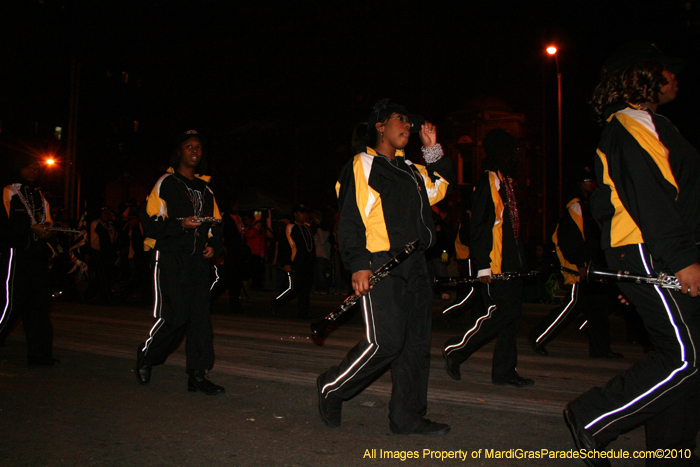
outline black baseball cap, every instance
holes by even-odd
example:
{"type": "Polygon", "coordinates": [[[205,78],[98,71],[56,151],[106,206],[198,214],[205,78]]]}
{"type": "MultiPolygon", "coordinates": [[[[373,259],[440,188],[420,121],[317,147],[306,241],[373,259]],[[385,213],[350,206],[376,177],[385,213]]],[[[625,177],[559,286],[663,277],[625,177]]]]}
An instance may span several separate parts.
{"type": "Polygon", "coordinates": [[[39,164],[41,163],[40,159],[33,155],[17,151],[12,154],[14,160],[13,161],[15,169],[19,171],[33,164],[39,164]]]}
{"type": "Polygon", "coordinates": [[[667,56],[655,44],[642,40],[637,40],[623,44],[610,54],[605,64],[605,69],[607,73],[615,72],[629,66],[638,61],[646,60],[662,63],[665,69],[675,74],[681,71],[687,63],[685,59],[667,56]]]}
{"type": "Polygon", "coordinates": [[[409,112],[406,108],[398,104],[390,103],[388,98],[379,101],[374,105],[373,110],[368,119],[368,128],[374,128],[376,123],[382,121],[393,113],[398,113],[407,117],[411,121],[412,125],[410,132],[412,133],[416,133],[420,132],[421,127],[425,122],[425,118],[419,115],[409,112]]]}
{"type": "Polygon", "coordinates": [[[596,176],[594,171],[588,166],[576,166],[569,172],[568,177],[569,181],[573,183],[592,181],[596,181],[596,176]]]}
{"type": "Polygon", "coordinates": [[[482,140],[482,146],[487,155],[492,156],[508,156],[512,154],[517,150],[523,139],[515,137],[502,128],[497,128],[489,131],[482,140]]]}
{"type": "Polygon", "coordinates": [[[176,140],[176,148],[179,148],[182,143],[193,137],[198,138],[202,144],[206,144],[207,142],[206,138],[202,134],[195,130],[188,130],[177,135],[176,140]]]}
{"type": "Polygon", "coordinates": [[[292,214],[296,213],[297,212],[307,213],[311,212],[311,209],[309,208],[304,204],[295,204],[292,208],[292,214]]]}

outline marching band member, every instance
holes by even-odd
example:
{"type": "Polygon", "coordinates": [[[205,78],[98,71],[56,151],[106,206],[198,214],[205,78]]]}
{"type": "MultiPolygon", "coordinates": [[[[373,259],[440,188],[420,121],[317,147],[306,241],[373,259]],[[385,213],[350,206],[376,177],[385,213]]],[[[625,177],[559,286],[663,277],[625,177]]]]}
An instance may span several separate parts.
{"type": "Polygon", "coordinates": [[[221,240],[221,223],[204,223],[199,219],[209,217],[222,219],[213,194],[208,184],[211,177],[199,174],[206,170],[202,136],[193,129],[178,136],[170,170],[157,181],[140,214],[146,237],[144,244],[146,249],[155,251],[155,264],[154,273],[155,287],[154,324],[146,341],[139,346],[135,373],[140,384],[146,384],[150,381],[152,366],[162,364],[186,333],[186,370],[189,376],[187,389],[192,392],[200,391],[208,395],[223,393],[225,389],[209,381],[205,376],[214,364],[213,332],[210,316],[210,259],[221,254],[223,247],[221,240]]]}
{"type": "Polygon", "coordinates": [[[55,254],[54,250],[47,240],[54,234],[49,229],[52,223],[49,205],[37,185],[40,174],[40,164],[34,157],[22,154],[15,155],[20,181],[5,187],[3,193],[6,227],[2,228],[9,251],[9,260],[6,282],[6,301],[0,312],[0,344],[4,343],[15,322],[21,317],[27,344],[27,362],[30,367],[38,366],[49,367],[60,362],[52,356],[53,331],[49,313],[51,294],[49,261],[55,254]]]}
{"type": "MultiPolygon", "coordinates": [[[[657,107],[675,99],[678,87],[675,75],[682,67],[685,61],[668,57],[651,43],[636,41],[621,46],[608,58],[592,101],[596,113],[605,124],[598,148],[595,169],[601,186],[591,197],[592,212],[602,227],[602,245],[610,268],[651,275],[666,271],[674,273],[683,287],[680,292],[659,287],[632,283],[619,283],[619,287],[630,302],[635,305],[647,329],[654,348],[632,367],[612,379],[603,387],[592,388],[567,405],[564,411],[565,420],[579,448],[602,450],[622,433],[645,424],[648,451],[668,449],[694,451],[700,422],[700,376],[697,359],[700,340],[700,261],[700,155],[666,118],[656,113],[657,107]]],[[[700,461],[695,453],[692,458],[656,459],[647,461],[647,465],[699,465],[700,461]]],[[[585,459],[588,466],[611,465],[607,459],[585,459]]]]}
{"type": "Polygon", "coordinates": [[[432,291],[425,259],[425,250],[435,243],[435,231],[430,206],[447,196],[452,173],[451,159],[444,158],[441,147],[437,142],[435,126],[386,99],[376,104],[368,122],[367,147],[346,164],[341,172],[337,188],[340,209],[339,226],[339,245],[343,262],[352,275],[352,286],[357,296],[362,296],[361,303],[367,336],[349,352],[341,363],[320,375],[317,380],[320,416],[329,427],[340,427],[342,402],[359,393],[390,365],[393,385],[389,406],[390,430],[396,434],[441,435],[449,432],[449,425],[426,420],[432,314],[432,291]],[[420,238],[419,249],[391,271],[390,275],[372,287],[368,284],[373,270],[384,264],[408,244],[420,238]],[[426,166],[414,164],[404,158],[404,151],[411,132],[419,132],[426,166]]]}
{"type": "Polygon", "coordinates": [[[608,316],[611,310],[611,285],[586,282],[586,267],[591,264],[604,264],[603,254],[600,248],[600,231],[590,211],[588,199],[598,186],[593,173],[588,166],[575,171],[570,190],[576,194],[567,204],[567,209],[559,222],[552,238],[561,266],[578,273],[562,272],[568,291],[568,299],[560,306],[555,307],[531,330],[529,338],[533,350],[540,355],[549,355],[546,346],[552,340],[582,313],[586,319],[585,326],[589,341],[589,357],[594,358],[623,358],[622,354],[612,351],[608,316]]]}
{"type": "Polygon", "coordinates": [[[485,136],[482,144],[487,155],[483,162],[485,172],[475,188],[472,200],[472,212],[470,238],[471,242],[470,251],[474,267],[481,283],[482,295],[486,309],[481,316],[476,316],[473,324],[464,335],[458,335],[446,341],[443,353],[448,374],[455,380],[461,380],[460,366],[474,352],[496,335],[497,339],[492,362],[492,382],[497,385],[506,385],[519,388],[533,385],[535,381],[520,376],[516,370],[517,358],[516,331],[522,315],[522,279],[491,282],[491,275],[506,272],[521,272],[525,271],[523,242],[519,234],[519,218],[512,180],[517,172],[520,158],[518,140],[503,129],[493,129],[485,136]]]}

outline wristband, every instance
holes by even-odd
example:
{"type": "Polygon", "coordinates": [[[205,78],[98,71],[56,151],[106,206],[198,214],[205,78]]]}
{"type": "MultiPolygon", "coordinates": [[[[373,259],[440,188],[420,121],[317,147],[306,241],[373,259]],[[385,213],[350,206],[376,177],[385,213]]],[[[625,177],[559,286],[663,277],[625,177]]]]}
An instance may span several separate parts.
{"type": "Polygon", "coordinates": [[[441,144],[438,143],[433,146],[428,148],[422,147],[421,149],[425,162],[429,164],[436,162],[441,159],[444,154],[441,144]]]}

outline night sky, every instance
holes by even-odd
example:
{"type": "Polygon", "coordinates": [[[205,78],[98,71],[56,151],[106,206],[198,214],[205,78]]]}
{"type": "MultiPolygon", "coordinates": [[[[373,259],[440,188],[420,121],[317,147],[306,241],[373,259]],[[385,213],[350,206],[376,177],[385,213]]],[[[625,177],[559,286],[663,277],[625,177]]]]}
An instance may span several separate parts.
{"type": "MultiPolygon", "coordinates": [[[[666,53],[698,60],[700,44],[700,3],[671,0],[636,2],[625,1],[345,2],[287,0],[282,2],[190,1],[26,1],[3,7],[1,41],[3,65],[0,71],[0,148],[36,143],[56,125],[67,126],[71,64],[76,60],[81,66],[78,149],[86,190],[96,192],[113,177],[127,171],[134,180],[154,180],[167,161],[175,133],[193,127],[209,137],[212,167],[219,191],[231,199],[257,190],[295,201],[328,200],[341,164],[349,157],[348,146],[354,124],[366,119],[374,101],[387,96],[440,125],[448,113],[464,109],[476,95],[501,98],[515,111],[525,113],[530,134],[539,139],[544,115],[551,148],[556,145],[556,66],[543,49],[552,42],[559,46],[563,96],[564,151],[566,162],[593,157],[599,131],[586,104],[607,54],[621,42],[643,38],[657,43],[666,53]],[[133,134],[133,120],[139,121],[139,133],[133,134]],[[128,73],[128,84],[122,83],[122,72],[128,73]]],[[[680,91],[677,101],[661,109],[697,147],[700,118],[694,109],[700,102],[700,65],[693,61],[679,77],[680,91]]]]}

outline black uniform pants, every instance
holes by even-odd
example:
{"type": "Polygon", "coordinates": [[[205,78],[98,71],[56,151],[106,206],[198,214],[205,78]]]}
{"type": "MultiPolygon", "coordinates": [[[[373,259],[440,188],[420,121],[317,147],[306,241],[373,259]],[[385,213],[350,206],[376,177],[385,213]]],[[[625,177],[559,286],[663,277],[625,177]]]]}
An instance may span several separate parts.
{"type": "Polygon", "coordinates": [[[589,339],[589,356],[594,357],[603,357],[611,352],[610,345],[609,320],[610,304],[609,297],[603,284],[576,283],[570,286],[568,297],[563,305],[556,307],[533,328],[530,333],[529,340],[542,348],[554,339],[582,313],[583,313],[587,321],[587,332],[589,339]]]}
{"type": "Polygon", "coordinates": [[[297,301],[298,317],[303,318],[310,317],[310,296],[313,285],[314,271],[314,264],[298,267],[292,266],[293,269],[291,283],[292,290],[287,290],[290,286],[289,277],[285,272],[283,278],[282,283],[275,292],[275,297],[280,297],[273,300],[273,307],[274,311],[279,311],[284,305],[295,297],[297,301]]]}
{"type": "Polygon", "coordinates": [[[148,338],[139,348],[148,364],[155,365],[164,363],[167,357],[176,347],[182,337],[186,332],[186,369],[188,373],[194,370],[207,370],[212,368],[214,362],[213,331],[210,319],[210,273],[209,262],[201,255],[190,255],[174,252],[166,252],[156,251],[154,273],[155,294],[154,315],[155,321],[148,338]]]}
{"type": "MultiPolygon", "coordinates": [[[[457,287],[456,299],[448,306],[444,309],[442,313],[445,314],[455,311],[467,306],[471,300],[477,293],[474,284],[464,284],[457,287]]],[[[460,268],[460,277],[467,278],[472,278],[471,259],[465,259],[463,260],[458,260],[460,268]]]]}
{"type": "MultiPolygon", "coordinates": [[[[608,382],[605,387],[595,387],[577,398],[571,405],[576,417],[599,445],[603,446],[615,439],[618,435],[642,424],[646,425],[647,449],[689,449],[691,453],[695,448],[695,440],[700,428],[700,376],[697,359],[700,348],[700,299],[656,286],[620,283],[619,288],[636,307],[645,324],[654,348],[632,367],[608,382]]],[[[605,252],[610,268],[645,274],[659,274],[643,244],[622,247],[605,252]]],[[[698,465],[698,457],[691,459],[647,460],[646,466],[667,465],[698,465]]]]}
{"type": "Polygon", "coordinates": [[[243,287],[243,281],[239,270],[239,266],[233,263],[233,259],[227,258],[222,266],[216,266],[215,269],[216,280],[211,290],[211,301],[214,302],[228,289],[229,299],[229,311],[234,314],[242,313],[243,309],[240,298],[241,291],[243,287]]]}
{"type": "Polygon", "coordinates": [[[91,297],[98,293],[103,303],[111,303],[113,299],[112,292],[112,276],[113,260],[109,255],[100,250],[90,249],[90,264],[89,266],[92,270],[90,276],[90,280],[88,296],[91,297]]]}
{"type": "Polygon", "coordinates": [[[6,338],[20,317],[27,342],[27,356],[29,364],[39,364],[52,363],[52,344],[53,332],[49,314],[50,302],[51,295],[49,270],[46,258],[12,248],[10,249],[6,280],[6,299],[0,312],[0,342],[4,342],[6,338]]]}
{"type": "MultiPolygon", "coordinates": [[[[366,338],[350,350],[339,366],[333,367],[324,374],[322,392],[325,397],[331,395],[345,399],[351,398],[372,382],[390,365],[392,378],[392,393],[389,407],[391,424],[400,430],[414,429],[427,412],[427,389],[429,373],[432,312],[432,292],[423,252],[416,252],[393,270],[366,295],[360,301],[365,324],[366,338]]],[[[373,256],[372,264],[374,268],[382,265],[392,257],[388,252],[381,252],[373,256]]]]}
{"type": "Polygon", "coordinates": [[[492,364],[492,380],[498,382],[507,381],[517,376],[517,349],[516,336],[517,328],[522,316],[522,279],[512,279],[505,281],[494,281],[481,287],[482,295],[486,309],[481,313],[473,316],[474,321],[464,335],[455,336],[446,342],[444,350],[454,362],[462,363],[473,353],[495,336],[497,339],[492,364]]]}

